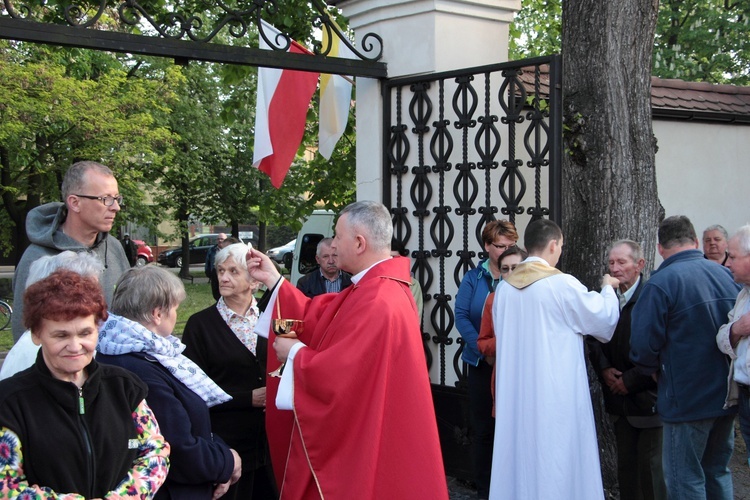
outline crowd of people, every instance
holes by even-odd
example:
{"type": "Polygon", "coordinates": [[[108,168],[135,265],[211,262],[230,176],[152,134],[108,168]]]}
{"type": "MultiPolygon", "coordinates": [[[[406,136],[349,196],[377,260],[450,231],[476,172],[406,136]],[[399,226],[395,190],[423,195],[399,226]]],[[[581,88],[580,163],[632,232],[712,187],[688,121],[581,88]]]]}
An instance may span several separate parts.
{"type": "Polygon", "coordinates": [[[675,215],[661,222],[658,232],[658,251],[663,261],[646,282],[644,275],[646,260],[640,243],[625,239],[611,243],[608,255],[609,273],[602,278],[601,292],[590,292],[573,277],[556,269],[564,241],[561,229],[548,219],[529,223],[523,241],[529,256],[518,262],[506,237],[495,229],[502,221],[488,223],[482,235],[487,258],[464,276],[456,301],[456,324],[463,338],[463,359],[469,364],[468,383],[471,406],[474,423],[491,414],[486,407],[478,404],[471,374],[479,367],[492,367],[491,385],[484,381],[480,396],[493,401],[494,447],[488,460],[483,426],[475,423],[473,441],[478,498],[499,499],[542,498],[603,499],[599,454],[584,352],[602,384],[605,406],[616,438],[619,493],[620,499],[733,499],[730,463],[734,442],[734,420],[739,408],[740,428],[747,442],[750,438],[750,362],[746,337],[750,336],[750,226],[742,226],[731,239],[723,226],[713,225],[703,232],[703,252],[690,219],[675,215]],[[492,255],[491,249],[507,249],[499,256],[492,255]]]}
{"type": "MultiPolygon", "coordinates": [[[[341,210],[333,237],[320,240],[315,258],[320,266],[295,284],[288,283],[268,255],[224,235],[206,262],[206,273],[215,288],[217,303],[190,316],[181,339],[174,335],[178,307],[187,296],[181,280],[160,266],[130,267],[125,246],[109,235],[123,200],[111,169],[94,162],[80,162],[71,166],[62,184],[63,202],[43,205],[30,213],[28,231],[32,244],[20,260],[14,281],[14,344],[0,371],[0,489],[4,498],[343,499],[449,498],[421,332],[422,294],[406,253],[394,239],[390,212],[379,202],[359,201],[341,210]],[[260,301],[255,298],[262,284],[267,290],[260,301]]],[[[703,232],[703,252],[690,219],[677,215],[660,222],[657,247],[663,261],[646,281],[647,259],[640,244],[627,238],[612,242],[608,252],[608,268],[596,292],[557,268],[565,240],[561,228],[548,219],[533,220],[524,230],[522,245],[514,224],[504,220],[488,222],[481,234],[485,259],[463,276],[454,308],[470,403],[472,456],[478,499],[603,499],[599,452],[586,360],[599,378],[616,441],[620,499],[732,499],[732,479],[728,464],[733,451],[735,415],[746,442],[750,435],[750,224],[731,236],[718,224],[703,232]]]]}

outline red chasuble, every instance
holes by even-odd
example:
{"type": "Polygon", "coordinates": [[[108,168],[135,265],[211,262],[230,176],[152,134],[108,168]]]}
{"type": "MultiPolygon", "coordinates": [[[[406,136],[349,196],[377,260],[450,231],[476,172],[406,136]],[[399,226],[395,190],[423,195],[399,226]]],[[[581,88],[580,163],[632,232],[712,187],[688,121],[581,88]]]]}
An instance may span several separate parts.
{"type": "MultiPolygon", "coordinates": [[[[281,314],[285,318],[305,320],[305,330],[299,337],[307,346],[297,353],[294,362],[294,411],[277,410],[269,404],[267,411],[267,429],[274,468],[283,499],[407,499],[422,498],[434,500],[448,499],[448,495],[433,404],[415,304],[409,288],[409,259],[398,257],[382,262],[370,269],[360,281],[338,294],[326,294],[309,299],[287,282],[282,283],[278,296],[281,314]]],[[[268,402],[274,401],[279,382],[270,378],[267,386],[268,402]]],[[[275,368],[276,357],[269,341],[269,371],[275,368]]]]}

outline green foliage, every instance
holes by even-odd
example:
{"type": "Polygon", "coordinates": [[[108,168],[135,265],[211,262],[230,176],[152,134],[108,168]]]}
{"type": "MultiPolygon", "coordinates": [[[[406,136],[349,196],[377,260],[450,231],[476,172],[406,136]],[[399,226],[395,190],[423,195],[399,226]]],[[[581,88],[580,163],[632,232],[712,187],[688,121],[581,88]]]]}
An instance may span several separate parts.
{"type": "Polygon", "coordinates": [[[665,78],[677,78],[690,81],[704,81],[714,83],[731,83],[739,85],[750,85],[750,2],[744,1],[714,0],[661,0],[654,51],[653,74],[665,78]]]}
{"type": "Polygon", "coordinates": [[[521,9],[510,26],[509,56],[511,60],[555,54],[561,52],[562,28],[562,0],[523,0],[521,9]]]}
{"type": "MultiPolygon", "coordinates": [[[[117,221],[139,224],[162,237],[155,227],[166,218],[175,218],[179,234],[186,235],[189,222],[220,223],[258,223],[266,225],[268,237],[282,244],[292,239],[304,219],[314,208],[337,208],[355,199],[354,119],[350,113],[350,127],[329,162],[317,154],[317,96],[311,105],[303,144],[282,188],[274,189],[265,175],[252,167],[257,68],[194,62],[176,67],[171,60],[15,42],[0,42],[0,118],[4,126],[0,128],[0,190],[4,212],[0,217],[0,250],[9,248],[21,238],[24,216],[32,207],[59,198],[59,185],[67,166],[80,159],[95,159],[113,168],[126,201],[117,221]]],[[[306,1],[278,2],[275,12],[263,11],[263,17],[311,49],[314,41],[314,8],[306,1]]],[[[257,46],[256,27],[250,26],[248,36],[238,39],[221,32],[214,41],[234,45],[257,46]]],[[[35,19],[50,19],[68,0],[52,1],[36,8],[35,19]]],[[[203,13],[206,20],[218,13],[206,10],[205,2],[188,0],[179,9],[203,13]]],[[[163,0],[152,0],[146,6],[159,20],[172,11],[163,0]]],[[[135,30],[113,24],[116,17],[107,11],[100,21],[105,29],[135,30]]],[[[347,22],[335,8],[329,12],[345,30],[347,22]]]]}
{"type": "Polygon", "coordinates": [[[81,159],[92,159],[106,164],[116,172],[120,183],[120,191],[125,197],[134,219],[147,225],[153,220],[153,213],[135,208],[143,194],[141,167],[145,165],[159,166],[163,158],[158,151],[172,140],[171,132],[154,121],[153,112],[167,112],[175,96],[171,90],[179,76],[169,69],[153,80],[129,78],[126,63],[109,54],[0,41],[0,122],[0,156],[3,161],[0,172],[0,192],[5,212],[16,227],[24,220],[25,213],[39,204],[60,199],[59,187],[63,175],[68,166],[81,159]]]}
{"type": "MultiPolygon", "coordinates": [[[[662,0],[660,3],[651,74],[663,78],[677,78],[689,81],[700,81],[741,85],[750,85],[750,1],[713,0],[662,0]]],[[[519,59],[561,52],[562,0],[523,0],[521,9],[510,28],[509,58],[519,59]]]]}

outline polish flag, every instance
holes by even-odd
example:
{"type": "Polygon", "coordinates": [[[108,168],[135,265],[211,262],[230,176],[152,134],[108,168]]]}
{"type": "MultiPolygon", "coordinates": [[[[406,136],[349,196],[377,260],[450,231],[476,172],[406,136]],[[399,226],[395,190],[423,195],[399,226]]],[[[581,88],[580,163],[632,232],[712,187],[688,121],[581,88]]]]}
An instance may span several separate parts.
{"type": "MultiPolygon", "coordinates": [[[[258,76],[253,166],[258,168],[269,176],[274,187],[280,187],[295,157],[303,138],[307,113],[311,99],[317,87],[319,73],[270,68],[258,68],[258,76]]],[[[305,47],[292,40],[288,52],[312,54],[305,47]]],[[[279,31],[271,25],[261,20],[269,39],[274,40],[279,31]]],[[[261,36],[258,47],[268,50],[272,49],[261,36]]]]}

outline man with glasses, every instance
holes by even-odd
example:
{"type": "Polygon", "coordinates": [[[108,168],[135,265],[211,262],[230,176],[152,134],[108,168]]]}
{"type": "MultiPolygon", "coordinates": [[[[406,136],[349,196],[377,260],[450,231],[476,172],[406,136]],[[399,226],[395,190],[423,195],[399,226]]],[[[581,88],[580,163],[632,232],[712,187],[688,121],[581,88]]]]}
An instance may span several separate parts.
{"type": "Polygon", "coordinates": [[[85,251],[94,255],[102,262],[104,269],[99,279],[107,302],[111,301],[116,281],[130,266],[126,255],[120,242],[110,234],[116,215],[120,210],[123,199],[119,193],[117,181],[109,168],[93,161],[82,161],[72,165],[65,174],[61,189],[63,202],[52,202],[35,208],[28,213],[26,224],[26,231],[31,244],[25,251],[16,268],[13,284],[14,290],[14,313],[12,317],[12,331],[15,342],[23,333],[22,315],[23,295],[30,264],[44,255],[55,255],[66,250],[77,252],[85,251]]]}

